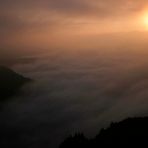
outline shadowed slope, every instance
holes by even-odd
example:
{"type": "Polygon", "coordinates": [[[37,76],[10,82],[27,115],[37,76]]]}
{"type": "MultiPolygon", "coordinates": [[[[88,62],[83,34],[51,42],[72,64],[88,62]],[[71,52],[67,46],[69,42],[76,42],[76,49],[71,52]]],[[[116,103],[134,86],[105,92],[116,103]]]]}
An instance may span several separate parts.
{"type": "Polygon", "coordinates": [[[20,87],[24,85],[25,83],[30,81],[30,79],[24,77],[9,69],[5,67],[0,66],[0,101],[1,101],[7,98],[12,96],[12,95],[16,94],[20,87]]]}

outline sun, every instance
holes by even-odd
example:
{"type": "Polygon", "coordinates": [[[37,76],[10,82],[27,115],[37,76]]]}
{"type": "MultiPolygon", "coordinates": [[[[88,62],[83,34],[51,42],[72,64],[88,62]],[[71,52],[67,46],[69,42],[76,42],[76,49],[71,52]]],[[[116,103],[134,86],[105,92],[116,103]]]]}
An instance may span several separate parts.
{"type": "Polygon", "coordinates": [[[143,22],[147,27],[148,25],[148,14],[145,14],[143,17],[143,22]]]}
{"type": "Polygon", "coordinates": [[[141,22],[143,26],[147,31],[148,29],[148,11],[147,11],[143,13],[141,18],[141,22]]]}

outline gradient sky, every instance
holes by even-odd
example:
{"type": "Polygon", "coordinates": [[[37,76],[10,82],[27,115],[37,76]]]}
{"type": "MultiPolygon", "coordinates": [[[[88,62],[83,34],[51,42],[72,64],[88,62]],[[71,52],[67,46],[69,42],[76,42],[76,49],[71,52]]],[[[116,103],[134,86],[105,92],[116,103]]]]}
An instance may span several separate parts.
{"type": "Polygon", "coordinates": [[[101,33],[116,32],[120,32],[140,30],[146,29],[143,22],[147,23],[147,14],[146,12],[148,4],[148,0],[84,0],[12,0],[0,0],[0,43],[1,47],[7,47],[32,46],[36,45],[38,47],[44,45],[54,45],[60,42],[63,42],[64,38],[71,40],[73,40],[79,36],[97,34],[101,33]],[[145,20],[139,20],[145,15],[145,20]]]}
{"type": "Polygon", "coordinates": [[[52,142],[57,143],[55,139],[66,138],[65,134],[83,130],[89,135],[96,133],[96,129],[103,127],[107,124],[114,120],[116,121],[128,117],[147,115],[148,111],[148,68],[147,70],[148,56],[148,0],[0,0],[0,65],[5,65],[13,69],[24,76],[33,79],[33,83],[27,85],[22,88],[23,94],[18,94],[17,98],[12,99],[4,104],[0,113],[1,125],[2,130],[10,135],[14,132],[15,134],[13,143],[25,146],[32,143],[34,147],[47,147],[46,144],[52,142]]]}

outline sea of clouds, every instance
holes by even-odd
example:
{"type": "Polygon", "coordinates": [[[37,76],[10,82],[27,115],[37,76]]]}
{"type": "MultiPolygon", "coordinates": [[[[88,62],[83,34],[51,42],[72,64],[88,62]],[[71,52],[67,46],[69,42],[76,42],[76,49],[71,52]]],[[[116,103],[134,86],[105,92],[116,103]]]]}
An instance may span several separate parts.
{"type": "Polygon", "coordinates": [[[113,121],[119,121],[127,117],[144,116],[148,116],[148,72],[147,65],[148,61],[147,57],[148,53],[143,51],[133,52],[135,51],[117,49],[113,51],[106,51],[99,49],[94,50],[55,50],[51,51],[46,54],[38,55],[36,60],[34,62],[20,63],[14,65],[13,69],[23,75],[33,79],[33,82],[24,86],[21,93],[16,97],[4,103],[1,108],[0,117],[4,143],[14,146],[13,145],[20,147],[28,148],[55,147],[69,135],[79,131],[82,132],[89,137],[95,136],[101,128],[106,127],[113,121]]]}

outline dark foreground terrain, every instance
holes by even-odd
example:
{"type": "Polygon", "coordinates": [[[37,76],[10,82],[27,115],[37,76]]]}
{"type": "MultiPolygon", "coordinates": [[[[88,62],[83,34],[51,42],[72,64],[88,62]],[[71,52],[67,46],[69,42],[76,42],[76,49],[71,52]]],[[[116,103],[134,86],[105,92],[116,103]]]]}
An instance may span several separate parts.
{"type": "Polygon", "coordinates": [[[4,101],[5,99],[10,97],[16,94],[19,90],[25,83],[30,81],[30,79],[26,78],[15,72],[10,69],[6,68],[7,67],[0,66],[0,101],[4,101]]]}
{"type": "Polygon", "coordinates": [[[76,134],[75,136],[71,136],[64,141],[60,146],[60,148],[95,148],[114,147],[119,147],[117,148],[123,147],[127,148],[128,147],[137,147],[141,148],[146,147],[148,146],[148,117],[144,117],[146,118],[130,118],[118,123],[112,123],[109,128],[105,129],[102,129],[98,135],[93,139],[88,139],[82,134],[76,134]]]}

